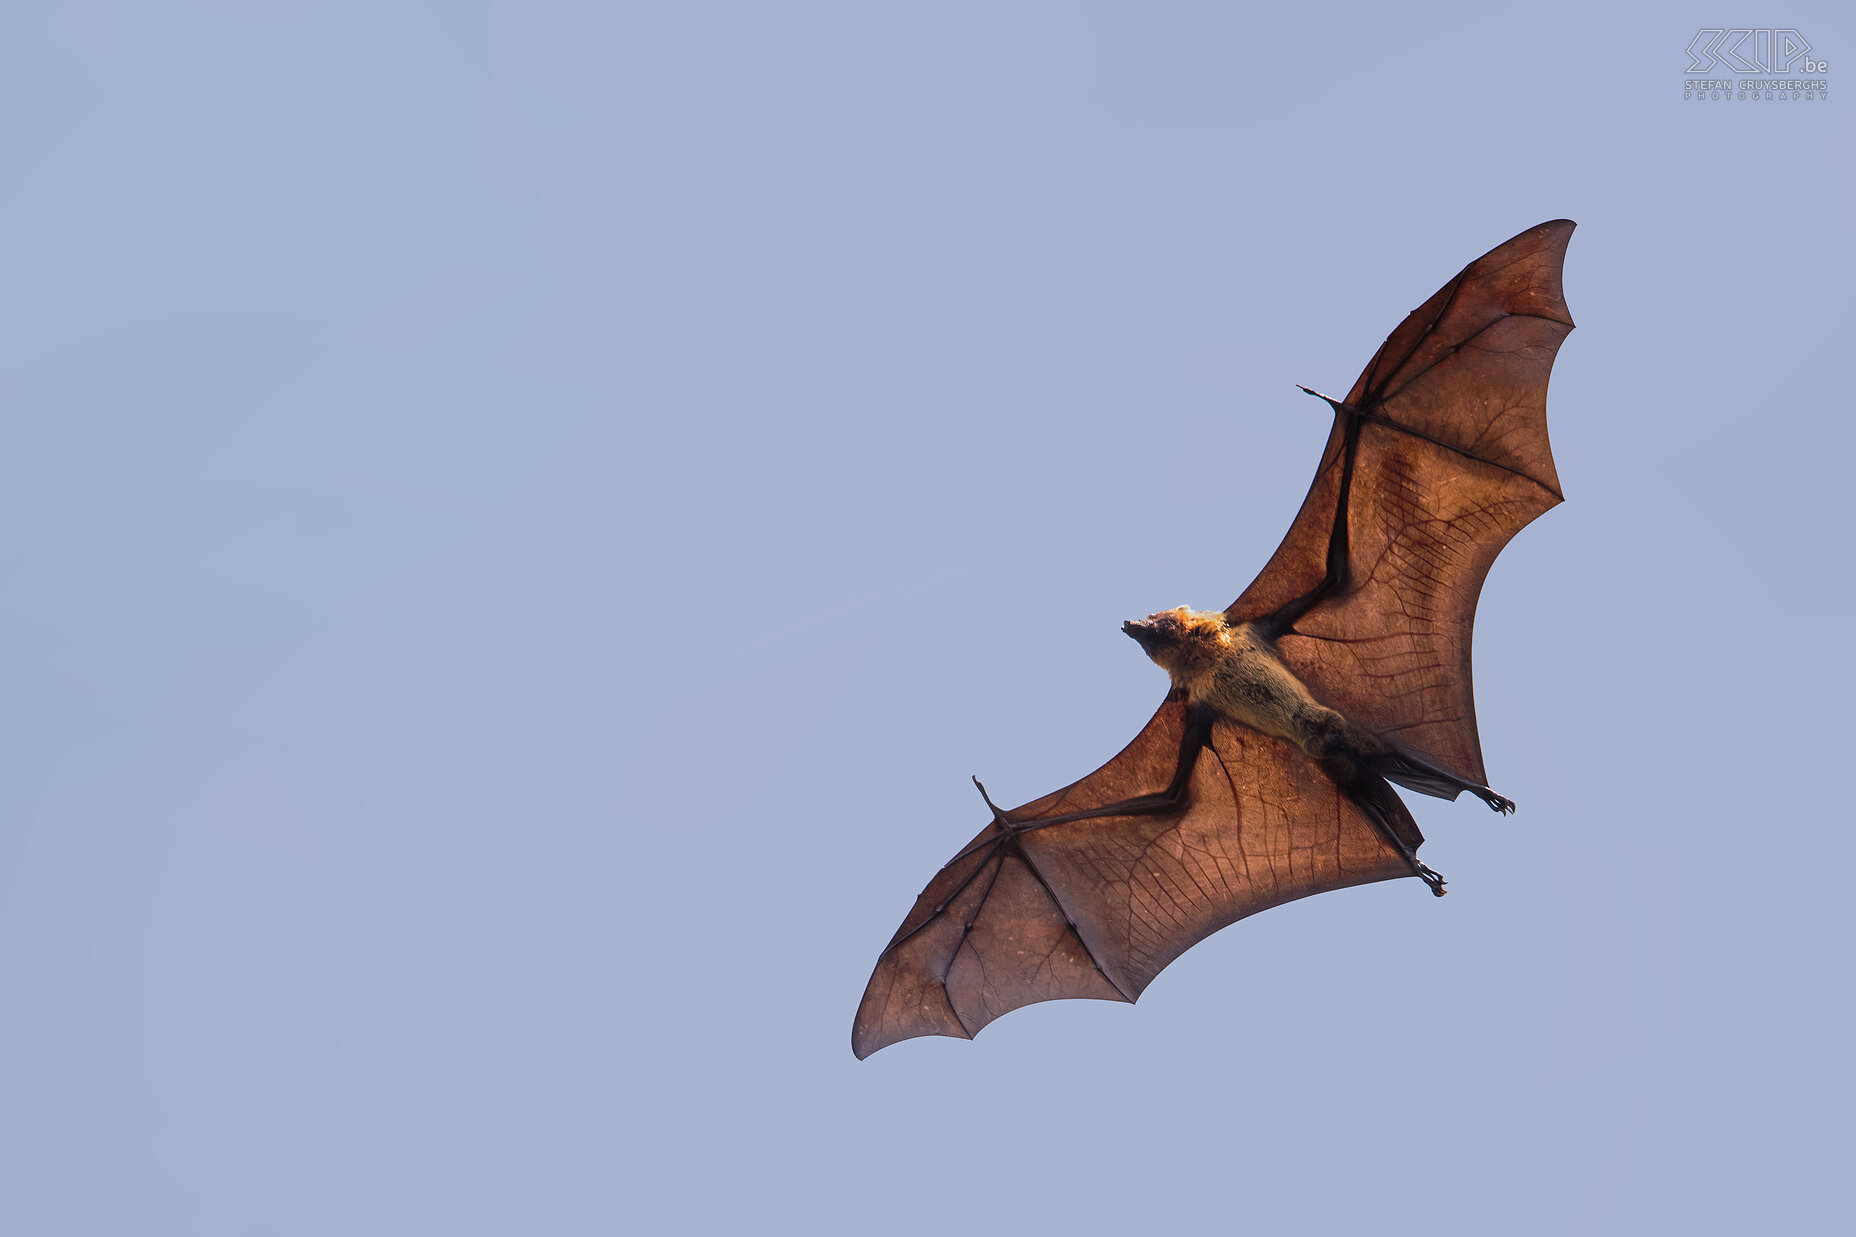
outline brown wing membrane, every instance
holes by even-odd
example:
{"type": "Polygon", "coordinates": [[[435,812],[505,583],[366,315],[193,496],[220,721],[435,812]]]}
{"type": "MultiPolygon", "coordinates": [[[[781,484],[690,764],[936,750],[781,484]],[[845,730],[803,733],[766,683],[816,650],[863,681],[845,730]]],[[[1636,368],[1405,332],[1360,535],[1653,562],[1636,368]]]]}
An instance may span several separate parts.
{"type": "MultiPolygon", "coordinates": [[[[1257,911],[1327,890],[1412,875],[1405,858],[1302,752],[1286,743],[1220,720],[1196,763],[1184,808],[1170,815],[1078,819],[1008,837],[991,824],[929,883],[877,964],[855,1019],[852,1047],[859,1058],[902,1039],[935,1034],[969,1038],[1000,1015],[1027,1004],[1068,997],[1133,1001],[1169,962],[1216,930],[1257,911]]],[[[1122,802],[1164,788],[1172,778],[1187,718],[1185,705],[1169,701],[1124,751],[1082,781],[1007,813],[1016,823],[1122,802]]]]}
{"type": "Polygon", "coordinates": [[[1344,401],[1359,417],[1350,448],[1349,413],[1339,412],[1313,485],[1285,539],[1259,576],[1227,612],[1235,620],[1263,620],[1318,587],[1327,578],[1348,454],[1352,455],[1345,528],[1345,570],[1339,584],[1277,641],[1282,658],[1325,701],[1431,762],[1472,781],[1485,782],[1471,685],[1471,638],[1475,607],[1486,572],[1504,545],[1528,522],[1562,500],[1544,419],[1548,379],[1559,345],[1573,326],[1562,296],[1561,270],[1574,223],[1562,219],[1532,228],[1470,264],[1392,332],[1344,401]]]}

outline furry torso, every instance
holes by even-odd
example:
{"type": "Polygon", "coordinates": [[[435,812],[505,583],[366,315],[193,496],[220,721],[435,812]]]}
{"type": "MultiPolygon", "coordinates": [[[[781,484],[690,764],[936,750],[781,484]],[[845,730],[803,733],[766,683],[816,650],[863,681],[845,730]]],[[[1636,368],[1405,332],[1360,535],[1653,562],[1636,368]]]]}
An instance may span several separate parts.
{"type": "Polygon", "coordinates": [[[1381,740],[1334,709],[1321,704],[1282,659],[1269,638],[1253,623],[1231,624],[1221,612],[1177,608],[1124,624],[1124,628],[1170,676],[1176,689],[1194,705],[1259,732],[1291,742],[1339,776],[1350,776],[1347,767],[1369,762],[1391,750],[1381,740]]]}
{"type": "Polygon", "coordinates": [[[1287,667],[1267,641],[1248,623],[1231,628],[1218,656],[1179,683],[1190,701],[1210,708],[1229,719],[1291,742],[1315,755],[1324,737],[1345,722],[1339,713],[1316,702],[1305,685],[1287,667]]]}

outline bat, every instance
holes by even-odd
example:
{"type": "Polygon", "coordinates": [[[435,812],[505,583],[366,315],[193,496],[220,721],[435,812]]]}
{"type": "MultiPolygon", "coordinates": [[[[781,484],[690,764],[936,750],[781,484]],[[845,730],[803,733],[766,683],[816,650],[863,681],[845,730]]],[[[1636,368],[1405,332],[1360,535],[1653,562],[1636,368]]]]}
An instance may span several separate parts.
{"type": "Polygon", "coordinates": [[[1134,1002],[1159,972],[1195,943],[1244,916],[1312,894],[1409,875],[1443,897],[1446,882],[1416,855],[1425,838],[1392,784],[1446,800],[1468,791],[1502,814],[1515,806],[1487,786],[1471,690],[1471,636],[1476,602],[1493,559],[1518,531],[1562,499],[1544,418],[1548,378],[1560,344],[1573,327],[1562,294],[1563,257],[1575,223],[1560,219],[1531,228],[1473,262],[1396,327],[1343,400],[1301,388],[1330,404],[1335,419],[1312,485],[1280,546],[1242,596],[1223,611],[1166,610],[1122,626],[1171,680],[1161,707],[1124,751],[1078,782],[1007,812],[973,779],[993,819],[932,878],[879,958],[854,1020],[852,1048],[859,1059],[902,1039],[933,1034],[968,1038],[1013,1008],[1063,997],[1134,1002]]]}

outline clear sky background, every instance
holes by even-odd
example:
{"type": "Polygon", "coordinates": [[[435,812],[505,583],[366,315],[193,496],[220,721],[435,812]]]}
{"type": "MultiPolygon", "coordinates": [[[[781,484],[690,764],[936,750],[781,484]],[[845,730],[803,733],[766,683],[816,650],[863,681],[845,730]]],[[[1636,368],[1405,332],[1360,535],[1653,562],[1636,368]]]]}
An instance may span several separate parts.
{"type": "Polygon", "coordinates": [[[1335,6],[1267,17],[1233,4],[400,4],[27,6],[0,16],[0,392],[0,679],[0,1224],[22,1234],[1772,1233],[1852,1230],[1850,607],[1851,73],[1856,31],[1832,5],[1335,6]],[[1488,770],[1519,815],[1409,796],[1452,897],[1406,880],[1314,898],[1246,921],[1188,953],[1134,1007],[1069,1001],[1013,1013],[973,1041],[915,1040],[856,1063],[848,1029],[871,964],[925,880],[986,819],[968,775],[1017,803],[1090,771],[1137,731],[1165,684],[1118,624],[1160,607],[1226,605],[1272,551],[1308,484],[1329,419],[1295,384],[1343,392],[1400,317],[1486,248],[1556,216],[1576,218],[1550,421],[1567,499],[1509,547],[1483,595],[1475,672],[1488,770]],[[1684,49],[1703,25],[1795,25],[1840,85],[1827,102],[1683,102],[1684,49]]]}

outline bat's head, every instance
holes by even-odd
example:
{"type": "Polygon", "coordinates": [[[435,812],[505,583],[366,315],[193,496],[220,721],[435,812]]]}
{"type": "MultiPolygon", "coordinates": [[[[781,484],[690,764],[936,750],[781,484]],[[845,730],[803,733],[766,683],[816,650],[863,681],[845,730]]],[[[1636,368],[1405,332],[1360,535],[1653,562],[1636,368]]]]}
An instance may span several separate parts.
{"type": "Polygon", "coordinates": [[[1184,606],[1156,613],[1147,618],[1124,623],[1122,631],[1137,641],[1152,660],[1168,672],[1177,684],[1182,684],[1213,668],[1229,643],[1229,630],[1223,613],[1218,611],[1193,611],[1184,606]]]}

